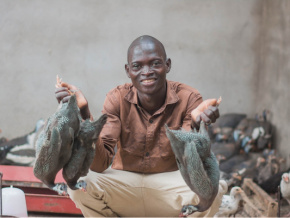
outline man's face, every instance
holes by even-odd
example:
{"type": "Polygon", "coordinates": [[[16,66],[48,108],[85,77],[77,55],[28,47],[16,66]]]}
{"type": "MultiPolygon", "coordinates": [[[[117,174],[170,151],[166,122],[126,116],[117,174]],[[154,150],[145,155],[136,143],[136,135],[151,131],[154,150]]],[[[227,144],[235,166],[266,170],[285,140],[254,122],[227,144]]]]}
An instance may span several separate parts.
{"type": "Polygon", "coordinates": [[[141,43],[131,48],[128,55],[128,64],[125,65],[125,67],[128,77],[131,78],[133,84],[137,89],[139,93],[150,95],[154,94],[163,89],[166,85],[166,74],[170,71],[171,63],[171,59],[166,59],[164,50],[157,43],[151,42],[141,42],[141,43]]]}

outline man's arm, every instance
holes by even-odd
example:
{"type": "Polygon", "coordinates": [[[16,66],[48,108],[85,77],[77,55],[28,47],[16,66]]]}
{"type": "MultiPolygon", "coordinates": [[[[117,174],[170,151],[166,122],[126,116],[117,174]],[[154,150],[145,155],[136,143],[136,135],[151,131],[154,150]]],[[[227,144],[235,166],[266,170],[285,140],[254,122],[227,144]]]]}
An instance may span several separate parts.
{"type": "Polygon", "coordinates": [[[119,99],[116,92],[108,93],[104,103],[103,113],[107,114],[107,121],[102,130],[99,138],[96,144],[95,156],[90,168],[93,171],[100,173],[107,169],[110,165],[112,161],[114,154],[115,154],[114,149],[119,139],[121,131],[121,122],[119,117],[120,111],[119,112],[120,106],[119,99]]]}
{"type": "Polygon", "coordinates": [[[183,118],[182,128],[187,130],[188,132],[191,129],[198,128],[198,127],[194,122],[192,119],[191,112],[200,105],[203,101],[202,96],[198,93],[192,93],[189,97],[187,106],[186,111],[186,115],[184,119],[183,118]]]}

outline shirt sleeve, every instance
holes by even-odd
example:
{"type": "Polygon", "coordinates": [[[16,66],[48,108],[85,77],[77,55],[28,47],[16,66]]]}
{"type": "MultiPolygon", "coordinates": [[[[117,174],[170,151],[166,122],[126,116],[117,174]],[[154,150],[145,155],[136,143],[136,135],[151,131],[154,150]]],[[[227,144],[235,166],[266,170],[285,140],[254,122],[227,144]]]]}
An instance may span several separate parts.
{"type": "Polygon", "coordinates": [[[188,99],[188,105],[186,110],[186,114],[182,124],[182,128],[186,130],[191,130],[192,127],[194,127],[194,123],[192,119],[191,114],[192,110],[193,110],[202,102],[203,102],[202,96],[198,93],[191,93],[188,99]]]}
{"type": "Polygon", "coordinates": [[[107,94],[104,104],[103,109],[103,113],[107,114],[107,121],[102,130],[99,138],[96,143],[95,156],[90,169],[93,171],[100,173],[107,169],[110,165],[112,161],[114,154],[115,154],[114,149],[119,139],[121,130],[120,113],[120,104],[117,90],[113,90],[107,94]]]}

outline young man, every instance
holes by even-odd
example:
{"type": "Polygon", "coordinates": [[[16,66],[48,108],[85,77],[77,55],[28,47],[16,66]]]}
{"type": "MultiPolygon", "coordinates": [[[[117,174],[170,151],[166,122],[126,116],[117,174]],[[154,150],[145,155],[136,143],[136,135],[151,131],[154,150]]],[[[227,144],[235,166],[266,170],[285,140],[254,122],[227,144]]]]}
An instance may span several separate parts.
{"type": "MultiPolygon", "coordinates": [[[[166,75],[171,69],[171,60],[167,58],[165,50],[161,42],[150,36],[141,36],[132,42],[128,50],[128,62],[125,66],[126,73],[133,83],[118,86],[107,94],[102,113],[107,113],[108,119],[96,144],[96,154],[89,173],[84,179],[87,183],[87,193],[79,191],[69,191],[70,196],[86,217],[109,216],[144,216],[178,216],[183,205],[199,203],[197,195],[191,191],[185,183],[178,169],[177,164],[164,128],[166,123],[171,129],[178,129],[183,128],[189,130],[194,127],[198,128],[201,120],[208,124],[215,122],[219,115],[218,106],[208,106],[197,90],[181,83],[166,80],[166,75]],[[114,148],[117,144],[117,151],[115,155],[114,148]],[[111,167],[109,167],[114,155],[114,159],[111,167]]],[[[83,119],[92,118],[86,99],[81,91],[76,91],[77,100],[83,119]]],[[[79,90],[74,86],[63,82],[56,92],[57,101],[68,101],[70,94],[67,90],[79,90]]],[[[219,192],[211,208],[202,213],[194,213],[193,216],[213,216],[218,210],[223,195],[219,192]]]]}

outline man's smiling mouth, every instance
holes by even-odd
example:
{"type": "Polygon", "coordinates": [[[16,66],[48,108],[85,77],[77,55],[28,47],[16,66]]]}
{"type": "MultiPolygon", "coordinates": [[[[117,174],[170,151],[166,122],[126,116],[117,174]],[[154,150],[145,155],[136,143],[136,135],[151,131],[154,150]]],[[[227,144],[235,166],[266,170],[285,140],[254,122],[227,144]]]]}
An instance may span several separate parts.
{"type": "Polygon", "coordinates": [[[151,84],[155,82],[157,80],[155,79],[145,79],[140,81],[144,84],[151,84]]]}

